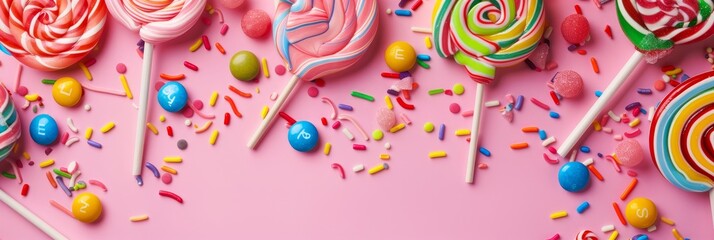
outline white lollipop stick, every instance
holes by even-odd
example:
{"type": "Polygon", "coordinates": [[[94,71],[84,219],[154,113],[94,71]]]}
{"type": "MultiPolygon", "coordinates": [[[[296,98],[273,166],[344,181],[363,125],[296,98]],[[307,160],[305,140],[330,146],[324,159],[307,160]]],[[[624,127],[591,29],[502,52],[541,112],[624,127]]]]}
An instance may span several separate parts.
{"type": "Polygon", "coordinates": [[[288,98],[297,84],[299,80],[297,76],[293,76],[289,81],[280,94],[277,99],[272,108],[270,108],[268,113],[250,139],[247,145],[249,149],[255,149],[255,148],[266,132],[269,126],[288,98]]]}
{"type": "Polygon", "coordinates": [[[145,42],[144,47],[141,84],[140,85],[140,92],[139,107],[137,121],[137,125],[134,158],[132,172],[139,186],[143,186],[143,180],[141,179],[143,156],[146,127],[146,123],[148,108],[148,102],[153,53],[153,44],[145,42]]]}
{"type": "Polygon", "coordinates": [[[476,84],[476,91],[474,108],[472,124],[472,128],[470,138],[469,153],[467,161],[467,167],[465,179],[465,183],[473,183],[475,170],[476,158],[478,151],[478,135],[480,124],[481,114],[483,105],[484,91],[484,85],[479,83],[480,84],[476,84]]]}
{"type": "Polygon", "coordinates": [[[28,209],[23,206],[2,190],[0,188],[0,201],[4,202],[4,203],[42,231],[47,235],[55,240],[60,239],[68,239],[51,226],[45,222],[32,212],[28,209]]]}
{"type": "Polygon", "coordinates": [[[635,51],[629,60],[625,64],[605,90],[603,91],[601,95],[576,126],[575,128],[561,145],[557,151],[560,156],[565,157],[588,129],[596,118],[603,110],[609,102],[614,96],[617,91],[626,81],[630,74],[641,61],[644,55],[640,51],[635,51]]]}
{"type": "Polygon", "coordinates": [[[714,190],[710,190],[712,191],[709,191],[710,202],[710,206],[711,214],[713,222],[714,224],[714,190]]]}

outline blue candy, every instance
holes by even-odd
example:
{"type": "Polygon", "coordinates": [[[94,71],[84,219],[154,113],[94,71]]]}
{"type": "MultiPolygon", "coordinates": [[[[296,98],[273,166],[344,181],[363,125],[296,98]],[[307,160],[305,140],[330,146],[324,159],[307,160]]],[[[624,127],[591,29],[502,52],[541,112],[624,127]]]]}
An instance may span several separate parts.
{"type": "Polygon", "coordinates": [[[589,202],[586,201],[582,203],[576,208],[578,209],[576,209],[579,214],[581,214],[590,207],[590,206],[589,202]]]}
{"type": "Polygon", "coordinates": [[[580,192],[586,188],[590,181],[589,171],[585,165],[579,162],[575,161],[576,162],[569,162],[562,166],[558,173],[558,180],[561,187],[565,190],[571,192],[580,192]]]}
{"type": "Polygon", "coordinates": [[[57,123],[50,115],[44,114],[40,114],[33,118],[30,124],[29,129],[32,140],[38,144],[48,146],[46,145],[50,145],[56,141],[59,135],[59,132],[57,123]]]}
{"type": "Polygon", "coordinates": [[[291,126],[288,132],[288,140],[292,148],[300,152],[306,152],[310,151],[315,148],[319,140],[319,136],[316,127],[312,123],[305,121],[298,121],[291,126]]]}
{"type": "Polygon", "coordinates": [[[160,88],[157,95],[157,99],[161,107],[165,110],[169,112],[177,112],[181,110],[186,106],[188,99],[188,95],[186,90],[183,85],[177,82],[167,82],[160,88]]]}

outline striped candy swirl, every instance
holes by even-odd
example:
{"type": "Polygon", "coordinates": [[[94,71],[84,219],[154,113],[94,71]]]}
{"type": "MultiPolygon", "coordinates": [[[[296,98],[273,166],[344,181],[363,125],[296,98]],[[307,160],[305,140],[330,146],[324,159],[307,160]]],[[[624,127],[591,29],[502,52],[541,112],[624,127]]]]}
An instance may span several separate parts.
{"type": "Polygon", "coordinates": [[[0,9],[0,41],[12,54],[20,62],[30,67],[44,71],[52,71],[66,68],[81,60],[96,47],[103,32],[107,14],[106,8],[103,0],[3,0],[0,9]]]}
{"type": "Polygon", "coordinates": [[[703,192],[710,191],[714,185],[714,72],[708,72],[696,76],[682,83],[666,96],[658,108],[654,116],[650,132],[650,152],[654,162],[664,177],[673,184],[682,189],[695,192],[703,192]]]}
{"type": "Polygon", "coordinates": [[[636,46],[637,50],[646,53],[669,50],[678,44],[683,44],[703,40],[707,38],[714,33],[714,18],[712,18],[712,11],[714,4],[711,0],[617,0],[617,11],[619,22],[626,36],[636,46]]]}
{"type": "Polygon", "coordinates": [[[355,64],[372,43],[378,30],[377,4],[375,0],[280,0],[276,10],[273,26],[274,39],[278,52],[287,64],[291,72],[304,81],[308,81],[341,71],[355,64]]]}
{"type": "Polygon", "coordinates": [[[10,153],[15,143],[18,141],[21,136],[21,125],[13,103],[7,90],[4,86],[0,85],[0,99],[2,99],[0,103],[0,115],[3,117],[0,120],[0,161],[6,158],[10,153]]]}
{"type": "Polygon", "coordinates": [[[496,67],[508,67],[524,61],[535,49],[542,37],[545,27],[543,2],[539,0],[441,0],[436,3],[432,17],[433,35],[437,53],[442,57],[452,57],[467,69],[471,78],[480,83],[488,84],[493,80],[496,67]]]}
{"type": "Polygon", "coordinates": [[[145,41],[154,44],[165,42],[175,38],[183,34],[193,27],[198,20],[206,4],[206,0],[107,0],[107,6],[111,14],[126,27],[133,31],[139,32],[141,38],[145,41]]]}

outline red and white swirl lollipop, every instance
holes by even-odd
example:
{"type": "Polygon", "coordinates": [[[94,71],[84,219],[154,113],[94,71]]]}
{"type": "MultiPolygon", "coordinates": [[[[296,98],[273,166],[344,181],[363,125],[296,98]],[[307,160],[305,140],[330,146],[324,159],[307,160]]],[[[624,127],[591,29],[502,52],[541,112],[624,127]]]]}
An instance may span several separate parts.
{"type": "Polygon", "coordinates": [[[154,44],[162,43],[180,36],[189,30],[198,20],[207,0],[108,0],[107,6],[112,16],[132,31],[138,32],[141,38],[145,41],[144,48],[143,66],[139,107],[133,167],[133,173],[139,185],[144,184],[141,177],[146,119],[148,104],[148,95],[153,55],[154,44]]]}
{"type": "Polygon", "coordinates": [[[0,6],[0,41],[18,61],[32,68],[44,71],[53,71],[66,68],[76,63],[90,53],[97,45],[103,32],[107,14],[107,10],[103,0],[4,0],[0,6]]]}
{"type": "Polygon", "coordinates": [[[617,0],[617,12],[620,25],[628,39],[635,45],[636,51],[630,58],[597,100],[558,149],[559,155],[564,156],[569,153],[574,146],[619,89],[625,82],[637,65],[645,58],[648,63],[653,63],[669,54],[675,45],[690,43],[706,39],[714,33],[714,18],[713,14],[714,2],[707,0],[617,0]]]}

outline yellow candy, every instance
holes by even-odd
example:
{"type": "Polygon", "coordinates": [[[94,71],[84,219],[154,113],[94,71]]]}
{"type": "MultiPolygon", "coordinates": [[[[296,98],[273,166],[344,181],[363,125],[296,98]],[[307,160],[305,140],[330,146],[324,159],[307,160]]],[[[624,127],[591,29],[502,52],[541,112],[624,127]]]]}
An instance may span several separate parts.
{"type": "Polygon", "coordinates": [[[57,79],[53,86],[52,91],[52,95],[55,101],[60,105],[66,107],[72,107],[78,104],[82,97],[83,91],[81,84],[75,79],[71,77],[63,77],[58,79],[57,79]]]}
{"type": "Polygon", "coordinates": [[[651,226],[655,223],[658,217],[658,213],[656,207],[652,201],[646,198],[639,197],[631,200],[627,205],[625,211],[625,217],[630,224],[635,227],[642,229],[646,229],[651,226]]]}
{"type": "Polygon", "coordinates": [[[97,196],[88,192],[77,195],[73,201],[72,206],[72,212],[75,218],[80,221],[86,223],[91,223],[95,221],[99,218],[102,213],[102,204],[97,196]]]}
{"type": "Polygon", "coordinates": [[[395,72],[403,72],[408,71],[412,69],[416,62],[416,53],[413,47],[409,43],[402,41],[398,41],[393,43],[386,49],[384,58],[386,63],[391,70],[395,72]]]}

